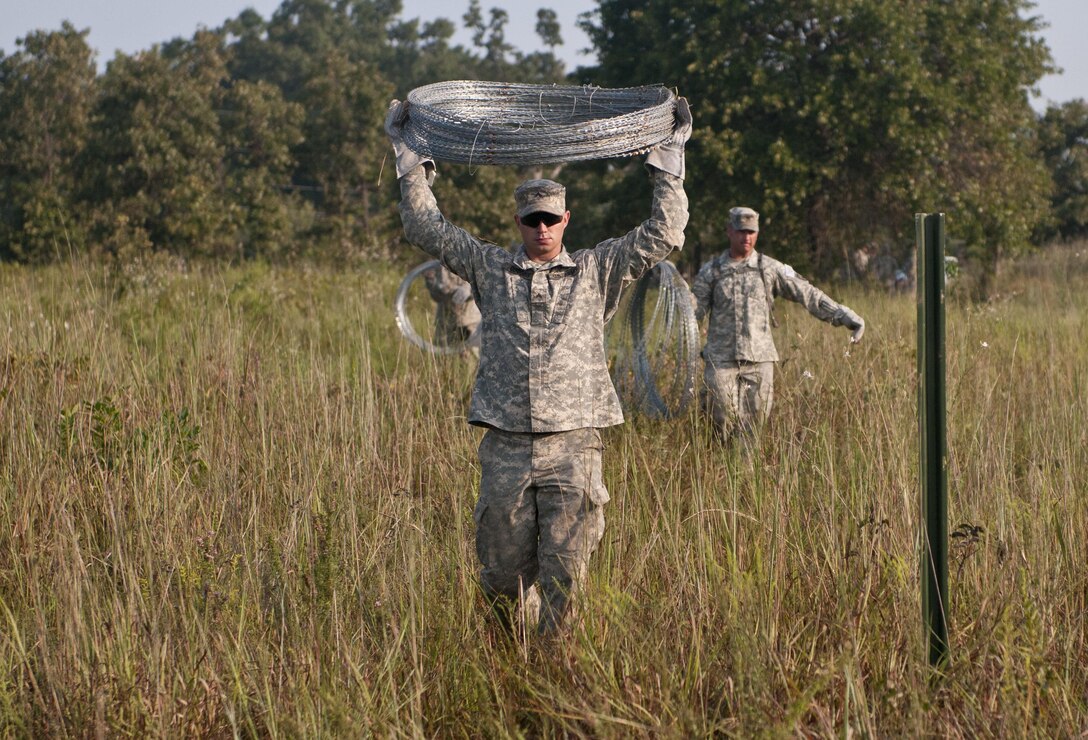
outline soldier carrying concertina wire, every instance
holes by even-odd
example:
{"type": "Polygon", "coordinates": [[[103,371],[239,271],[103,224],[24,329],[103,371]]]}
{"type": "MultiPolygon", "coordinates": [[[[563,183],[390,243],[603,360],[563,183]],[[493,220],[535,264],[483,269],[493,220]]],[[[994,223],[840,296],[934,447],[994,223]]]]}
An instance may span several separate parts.
{"type": "Polygon", "coordinates": [[[445,220],[430,188],[435,172],[434,162],[412,151],[403,142],[403,127],[409,115],[408,104],[393,100],[385,123],[393,144],[402,199],[399,207],[406,238],[468,282],[481,315],[479,363],[468,421],[487,429],[478,451],[482,478],[474,514],[482,590],[505,628],[512,631],[519,603],[536,584],[540,593],[538,633],[552,636],[566,633],[572,595],[584,579],[588,561],[602,539],[608,493],[602,480],[600,428],[623,422],[620,402],[609,375],[604,348],[604,326],[618,308],[622,289],[683,245],[689,205],[683,188],[684,146],[691,132],[691,116],[686,99],[677,100],[673,137],[646,155],[654,191],[649,218],[624,236],[604,241],[592,248],[569,252],[562,239],[570,218],[563,185],[542,178],[523,182],[514,192],[514,219],[523,243],[512,252],[481,240],[445,220]]]}

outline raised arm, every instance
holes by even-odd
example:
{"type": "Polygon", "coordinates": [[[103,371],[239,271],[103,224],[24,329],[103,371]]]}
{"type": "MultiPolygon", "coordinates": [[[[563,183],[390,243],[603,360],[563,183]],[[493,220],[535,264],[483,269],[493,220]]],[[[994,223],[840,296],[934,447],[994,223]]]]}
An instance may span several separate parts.
{"type": "Polygon", "coordinates": [[[402,198],[399,209],[406,239],[412,244],[439,260],[455,274],[471,282],[480,249],[485,247],[484,243],[460,228],[446,221],[439,209],[430,186],[435,176],[435,166],[433,160],[419,155],[404,144],[402,137],[402,127],[408,116],[408,103],[394,100],[390,104],[385,124],[386,131],[390,138],[396,155],[396,167],[402,198]]]}
{"type": "Polygon", "coordinates": [[[688,201],[684,188],[684,146],[691,134],[692,120],[687,100],[679,97],[676,112],[676,121],[672,138],[649,153],[645,162],[654,186],[650,217],[624,236],[603,242],[595,247],[603,290],[608,296],[607,309],[612,309],[617,304],[620,291],[625,283],[635,280],[675,250],[681,249],[684,242],[684,233],[688,220],[688,201]]]}

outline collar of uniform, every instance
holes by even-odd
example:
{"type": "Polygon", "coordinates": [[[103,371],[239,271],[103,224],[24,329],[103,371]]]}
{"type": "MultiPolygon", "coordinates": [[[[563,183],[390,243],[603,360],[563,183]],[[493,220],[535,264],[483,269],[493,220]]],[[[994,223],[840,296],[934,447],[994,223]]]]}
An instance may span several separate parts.
{"type": "Polygon", "coordinates": [[[517,268],[524,270],[533,271],[541,269],[549,269],[555,267],[574,267],[575,263],[567,251],[565,247],[562,247],[560,253],[551,260],[545,263],[539,263],[532,260],[528,257],[524,245],[520,245],[514,256],[513,263],[517,268]]]}
{"type": "Polygon", "coordinates": [[[740,260],[733,260],[728,251],[722,253],[722,257],[719,261],[719,267],[723,269],[735,269],[744,266],[756,266],[759,253],[754,249],[748,256],[740,260]]]}

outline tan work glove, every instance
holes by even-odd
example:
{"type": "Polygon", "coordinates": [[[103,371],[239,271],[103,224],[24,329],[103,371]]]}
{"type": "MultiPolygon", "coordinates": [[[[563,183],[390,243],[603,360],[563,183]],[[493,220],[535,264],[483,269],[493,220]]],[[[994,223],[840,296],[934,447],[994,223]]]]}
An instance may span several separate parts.
{"type": "Polygon", "coordinates": [[[435,171],[434,160],[418,154],[405,144],[403,140],[403,127],[409,116],[409,103],[394,99],[390,102],[385,122],[385,130],[392,143],[396,157],[396,170],[398,179],[402,177],[416,167],[422,164],[426,169],[428,182],[433,182],[435,171]]]}
{"type": "Polygon", "coordinates": [[[679,97],[676,102],[674,127],[672,137],[648,153],[645,164],[683,179],[685,172],[685,166],[684,147],[691,134],[693,121],[688,102],[685,97],[679,97]]]}
{"type": "Polygon", "coordinates": [[[853,331],[850,338],[851,343],[859,343],[865,331],[865,322],[861,317],[848,307],[843,306],[837,317],[837,323],[853,331]]]}

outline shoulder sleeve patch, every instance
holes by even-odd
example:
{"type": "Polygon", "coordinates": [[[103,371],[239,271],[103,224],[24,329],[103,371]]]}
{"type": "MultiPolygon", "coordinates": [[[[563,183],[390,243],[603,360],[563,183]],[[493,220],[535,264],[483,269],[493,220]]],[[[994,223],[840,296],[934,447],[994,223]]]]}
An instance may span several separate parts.
{"type": "Polygon", "coordinates": [[[783,277],[788,278],[793,278],[797,276],[797,274],[793,268],[789,265],[783,263],[780,268],[780,273],[783,277]]]}

